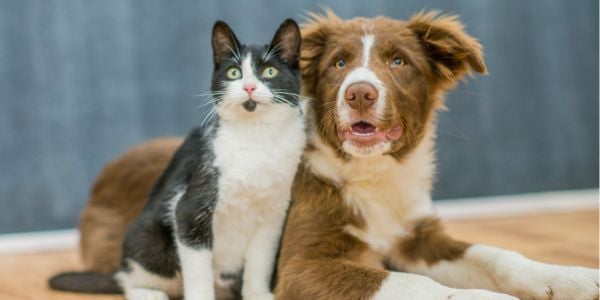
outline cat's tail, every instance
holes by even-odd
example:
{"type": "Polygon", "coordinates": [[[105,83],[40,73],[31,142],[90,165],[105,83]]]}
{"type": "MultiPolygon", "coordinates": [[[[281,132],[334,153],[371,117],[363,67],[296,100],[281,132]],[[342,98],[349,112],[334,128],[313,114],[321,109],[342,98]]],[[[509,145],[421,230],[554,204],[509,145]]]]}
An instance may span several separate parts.
{"type": "Polygon", "coordinates": [[[51,288],[57,290],[81,293],[102,294],[123,294],[122,288],[121,288],[113,277],[114,273],[107,274],[92,272],[70,272],[60,273],[50,278],[48,282],[51,288]]]}

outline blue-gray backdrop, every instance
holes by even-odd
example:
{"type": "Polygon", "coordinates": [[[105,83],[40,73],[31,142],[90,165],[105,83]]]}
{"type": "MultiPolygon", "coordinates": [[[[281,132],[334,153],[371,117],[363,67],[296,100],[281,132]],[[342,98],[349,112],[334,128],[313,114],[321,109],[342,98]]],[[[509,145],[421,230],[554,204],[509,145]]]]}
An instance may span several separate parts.
{"type": "Polygon", "coordinates": [[[279,22],[288,17],[298,17],[327,5],[343,17],[384,15],[403,19],[422,9],[438,9],[459,14],[471,33],[484,45],[490,75],[469,80],[448,97],[449,111],[441,115],[439,134],[439,177],[435,192],[436,198],[446,198],[598,187],[598,0],[410,1],[383,0],[307,1],[256,0],[182,1],[66,0],[22,1],[0,0],[0,233],[73,227],[85,201],[91,181],[103,164],[130,146],[149,138],[164,135],[181,135],[200,121],[204,112],[196,108],[202,100],[192,95],[207,92],[211,70],[210,28],[217,18],[230,23],[243,41],[268,42],[279,22]]]}

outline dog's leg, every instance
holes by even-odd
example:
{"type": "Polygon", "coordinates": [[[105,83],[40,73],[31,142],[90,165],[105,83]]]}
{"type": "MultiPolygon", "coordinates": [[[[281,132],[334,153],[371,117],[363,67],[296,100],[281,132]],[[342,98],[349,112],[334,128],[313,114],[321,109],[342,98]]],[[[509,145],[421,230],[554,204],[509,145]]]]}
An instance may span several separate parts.
{"type": "Polygon", "coordinates": [[[276,298],[292,300],[299,299],[325,299],[329,300],[346,299],[375,299],[379,300],[404,299],[474,299],[515,300],[513,297],[484,290],[470,289],[457,289],[444,286],[425,276],[400,272],[390,272],[364,266],[345,259],[334,259],[323,257],[321,258],[293,259],[289,261],[281,271],[276,291],[276,298]]]}
{"type": "Polygon", "coordinates": [[[398,268],[414,273],[428,276],[441,283],[456,288],[480,288],[506,293],[526,299],[598,299],[599,295],[598,284],[598,270],[579,267],[562,266],[547,264],[531,260],[515,252],[489,246],[477,245],[471,245],[453,240],[445,234],[437,219],[424,219],[417,224],[411,237],[401,242],[395,256],[392,260],[398,268]]]}

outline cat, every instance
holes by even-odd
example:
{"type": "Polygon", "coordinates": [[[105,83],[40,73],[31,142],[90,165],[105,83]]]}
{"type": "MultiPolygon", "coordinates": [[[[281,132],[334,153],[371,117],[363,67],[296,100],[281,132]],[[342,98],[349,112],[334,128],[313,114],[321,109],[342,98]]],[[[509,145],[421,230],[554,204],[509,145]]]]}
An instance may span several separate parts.
{"type": "MultiPolygon", "coordinates": [[[[279,242],[291,196],[291,186],[306,142],[305,123],[300,94],[300,79],[299,64],[301,36],[297,22],[287,18],[280,26],[269,45],[242,45],[226,22],[217,21],[213,27],[212,40],[214,68],[211,87],[215,118],[189,134],[154,187],[149,201],[138,218],[129,225],[123,245],[123,264],[114,276],[128,299],[166,299],[183,295],[186,300],[242,297],[246,299],[273,299],[270,285],[275,266],[279,242]]],[[[99,273],[66,273],[53,278],[50,284],[59,288],[73,276],[80,274],[78,282],[92,286],[94,281],[100,285],[90,289],[97,293],[115,291],[114,285],[99,273]]]]}

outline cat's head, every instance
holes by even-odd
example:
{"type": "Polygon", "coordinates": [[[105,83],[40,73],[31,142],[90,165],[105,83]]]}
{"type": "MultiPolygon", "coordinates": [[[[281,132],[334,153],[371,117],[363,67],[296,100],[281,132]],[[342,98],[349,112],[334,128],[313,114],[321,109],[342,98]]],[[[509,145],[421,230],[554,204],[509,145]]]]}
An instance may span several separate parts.
{"type": "Polygon", "coordinates": [[[217,21],[213,27],[212,38],[214,69],[211,88],[216,111],[222,119],[237,120],[260,120],[274,117],[281,118],[292,113],[298,114],[301,108],[299,103],[300,81],[299,63],[301,38],[299,28],[296,22],[290,18],[282,23],[269,44],[263,45],[247,45],[241,44],[230,27],[224,21],[217,21]]]}

